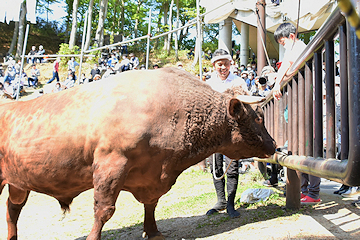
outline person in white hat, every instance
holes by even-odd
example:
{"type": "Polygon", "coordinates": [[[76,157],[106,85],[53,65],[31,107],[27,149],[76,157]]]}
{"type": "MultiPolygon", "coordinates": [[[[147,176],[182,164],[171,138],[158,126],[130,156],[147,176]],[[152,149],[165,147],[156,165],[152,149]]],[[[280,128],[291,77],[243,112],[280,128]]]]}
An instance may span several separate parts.
{"type": "MultiPolygon", "coordinates": [[[[228,52],[222,49],[217,49],[214,53],[211,61],[215,70],[210,76],[211,76],[207,82],[215,91],[224,92],[228,89],[231,88],[241,87],[245,94],[250,95],[245,82],[243,79],[231,73],[230,69],[232,57],[228,52]]],[[[230,166],[227,172],[227,201],[225,197],[225,178],[218,180],[213,177],[213,181],[217,196],[217,203],[211,209],[207,211],[206,215],[211,215],[225,209],[231,218],[239,217],[240,213],[235,210],[234,203],[238,182],[239,173],[238,170],[238,161],[232,161],[226,157],[225,162],[227,167],[230,163],[230,166]]],[[[214,161],[210,161],[210,168],[212,173],[219,177],[223,174],[223,168],[222,168],[224,159],[223,155],[215,152],[214,161]],[[213,164],[215,169],[215,173],[213,173],[213,164]]]]}

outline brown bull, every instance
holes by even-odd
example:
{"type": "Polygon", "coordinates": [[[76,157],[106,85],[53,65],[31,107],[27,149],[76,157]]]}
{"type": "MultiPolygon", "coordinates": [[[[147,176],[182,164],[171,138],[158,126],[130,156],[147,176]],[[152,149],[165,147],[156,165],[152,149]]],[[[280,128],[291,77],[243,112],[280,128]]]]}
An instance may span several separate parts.
{"type": "Polygon", "coordinates": [[[73,199],[83,191],[94,188],[94,222],[93,227],[87,239],[100,239],[102,227],[111,217],[115,210],[115,202],[121,190],[129,191],[145,206],[144,233],[151,239],[164,239],[157,228],[154,216],[154,211],[159,198],[169,190],[181,172],[216,152],[222,153],[233,159],[247,158],[252,156],[266,157],[274,153],[275,143],[264,127],[261,109],[241,102],[229,93],[222,94],[213,90],[204,83],[184,71],[170,68],[159,70],[126,72],[108,79],[53,94],[46,95],[30,101],[0,104],[0,193],[6,183],[10,186],[7,207],[8,239],[17,239],[17,222],[21,209],[25,204],[30,191],[35,191],[52,196],[57,199],[64,210],[68,210],[73,199]]]}

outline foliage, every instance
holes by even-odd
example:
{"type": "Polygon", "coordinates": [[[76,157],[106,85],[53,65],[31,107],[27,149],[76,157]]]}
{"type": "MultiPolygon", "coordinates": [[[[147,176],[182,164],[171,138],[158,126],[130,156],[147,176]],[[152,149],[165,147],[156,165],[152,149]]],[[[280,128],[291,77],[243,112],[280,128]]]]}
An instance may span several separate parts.
{"type": "MultiPolygon", "coordinates": [[[[80,54],[80,50],[78,46],[74,46],[74,48],[70,49],[69,46],[70,45],[66,43],[62,43],[61,45],[60,43],[60,48],[58,54],[59,55],[65,55],[76,54],[80,54]]],[[[61,66],[65,66],[70,58],[72,57],[62,57],[60,63],[61,66]]],[[[79,61],[79,59],[75,58],[76,61],[79,61]]]]}

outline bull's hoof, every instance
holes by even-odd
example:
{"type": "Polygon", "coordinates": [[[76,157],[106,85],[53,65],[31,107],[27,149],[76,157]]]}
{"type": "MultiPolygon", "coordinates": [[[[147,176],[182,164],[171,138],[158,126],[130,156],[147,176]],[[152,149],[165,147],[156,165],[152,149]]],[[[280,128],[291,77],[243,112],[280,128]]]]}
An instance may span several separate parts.
{"type": "Polygon", "coordinates": [[[158,236],[155,236],[151,238],[147,238],[150,240],[165,240],[165,237],[162,235],[158,236]]]}
{"type": "Polygon", "coordinates": [[[148,237],[148,239],[149,240],[165,240],[165,238],[159,231],[159,235],[153,236],[154,237],[149,237],[147,236],[149,235],[145,232],[143,232],[142,236],[145,240],[146,237],[148,237]]]}

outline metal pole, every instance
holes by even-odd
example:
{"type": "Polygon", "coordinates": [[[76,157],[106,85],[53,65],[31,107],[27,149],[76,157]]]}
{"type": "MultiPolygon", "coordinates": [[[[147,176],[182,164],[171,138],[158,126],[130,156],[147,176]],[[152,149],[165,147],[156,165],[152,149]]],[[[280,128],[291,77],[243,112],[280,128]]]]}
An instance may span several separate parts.
{"type": "Polygon", "coordinates": [[[202,68],[202,45],[201,28],[200,16],[199,4],[199,0],[196,1],[197,11],[197,38],[198,42],[199,60],[199,73],[200,79],[202,82],[202,75],[203,77],[202,68]]]}
{"type": "Polygon", "coordinates": [[[335,83],[334,85],[335,77],[334,46],[334,42],[332,39],[328,41],[325,41],[325,56],[326,80],[325,85],[326,83],[326,158],[335,158],[336,147],[335,140],[335,83]]]}
{"type": "Polygon", "coordinates": [[[265,4],[266,6],[265,0],[258,0],[256,4],[257,12],[258,10],[257,25],[257,73],[259,76],[262,69],[266,64],[265,57],[266,46],[263,46],[262,40],[266,45],[266,38],[265,11],[265,4]]]}
{"type": "Polygon", "coordinates": [[[305,150],[305,155],[308,156],[313,156],[313,82],[312,65],[312,61],[310,61],[305,64],[305,141],[306,145],[305,150]]]}
{"type": "Polygon", "coordinates": [[[305,131],[306,127],[305,120],[305,86],[304,71],[299,71],[298,74],[298,137],[298,144],[299,150],[298,154],[301,155],[305,155],[305,138],[305,131]]]}
{"type": "Polygon", "coordinates": [[[78,86],[80,84],[81,74],[83,59],[84,52],[84,48],[86,37],[87,23],[88,25],[87,21],[88,17],[88,11],[86,11],[85,19],[84,23],[84,27],[82,39],[81,51],[80,58],[79,70],[78,77],[78,84],[77,82],[78,86]]]}
{"type": "Polygon", "coordinates": [[[315,77],[314,81],[315,97],[314,122],[315,126],[314,131],[314,158],[323,157],[323,104],[322,81],[322,60],[321,51],[314,53],[314,65],[315,77]]]}
{"type": "Polygon", "coordinates": [[[348,158],[349,152],[349,126],[348,93],[349,81],[348,76],[347,53],[347,36],[346,23],[339,27],[340,50],[340,91],[341,91],[340,95],[341,99],[340,103],[341,119],[341,160],[348,158]]]}
{"type": "Polygon", "coordinates": [[[20,87],[20,86],[22,75],[23,68],[24,58],[26,50],[28,36],[29,30],[29,24],[27,24],[25,35],[25,37],[23,47],[23,51],[21,61],[20,72],[18,84],[17,88],[16,101],[19,99],[20,87]]]}
{"type": "Polygon", "coordinates": [[[148,69],[149,61],[149,56],[150,46],[151,30],[151,21],[152,15],[152,11],[150,8],[149,16],[148,29],[147,40],[147,44],[146,59],[146,69],[148,69]]]}

